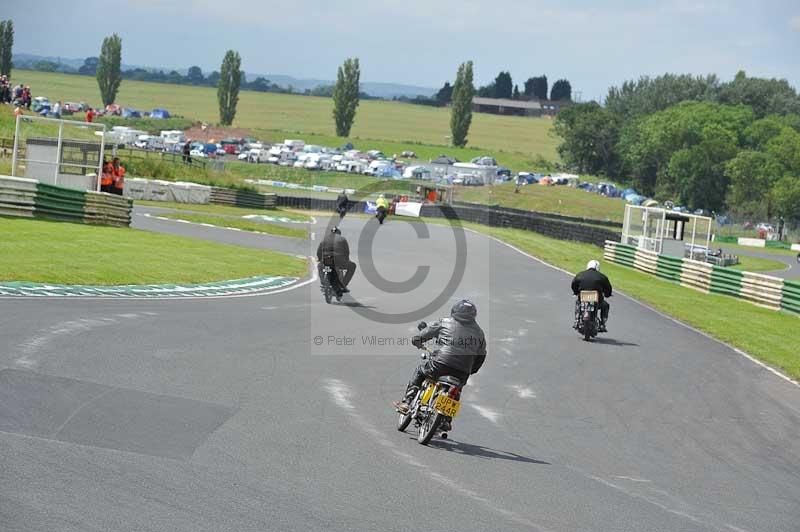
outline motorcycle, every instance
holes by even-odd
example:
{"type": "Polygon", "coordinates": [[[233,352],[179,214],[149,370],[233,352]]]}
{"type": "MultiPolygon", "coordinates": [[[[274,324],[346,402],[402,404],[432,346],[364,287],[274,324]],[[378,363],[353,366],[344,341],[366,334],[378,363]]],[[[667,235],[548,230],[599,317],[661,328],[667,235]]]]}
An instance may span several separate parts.
{"type": "Polygon", "coordinates": [[[322,274],[320,279],[321,285],[320,287],[326,303],[330,305],[334,296],[339,303],[343,295],[341,283],[335,267],[333,256],[324,256],[323,259],[321,272],[322,274]]]}
{"type": "MultiPolygon", "coordinates": [[[[399,418],[397,424],[397,430],[403,433],[413,420],[418,431],[417,441],[423,445],[427,445],[436,434],[440,433],[442,439],[447,439],[452,420],[457,414],[460,408],[460,399],[463,383],[455,376],[445,375],[436,380],[427,377],[411,402],[407,413],[399,413],[399,418]]],[[[420,357],[426,361],[432,354],[432,350],[424,345],[420,348],[423,352],[420,357]]],[[[425,322],[420,322],[417,329],[422,330],[428,326],[425,322]]]]}
{"type": "Polygon", "coordinates": [[[376,217],[381,225],[382,225],[388,213],[387,209],[383,207],[378,207],[376,213],[376,217]]]}
{"type": "Polygon", "coordinates": [[[601,319],[599,309],[599,292],[591,290],[584,290],[580,292],[576,301],[576,307],[574,328],[582,335],[585,341],[591,341],[592,338],[596,337],[600,328],[601,319]]]}

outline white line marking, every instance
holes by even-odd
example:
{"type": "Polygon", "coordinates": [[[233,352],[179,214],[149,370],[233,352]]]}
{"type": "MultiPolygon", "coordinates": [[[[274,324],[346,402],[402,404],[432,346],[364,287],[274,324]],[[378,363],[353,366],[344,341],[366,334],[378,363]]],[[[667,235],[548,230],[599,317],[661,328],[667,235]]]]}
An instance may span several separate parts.
{"type": "Polygon", "coordinates": [[[625,480],[628,480],[632,482],[650,483],[652,481],[650,480],[644,479],[627,476],[615,476],[614,478],[625,480]]]}
{"type": "Polygon", "coordinates": [[[669,507],[664,504],[643,495],[631,491],[594,475],[589,475],[590,478],[598,482],[622,492],[630,497],[642,500],[658,507],[668,512],[690,520],[691,521],[698,524],[706,524],[701,520],[694,516],[678,510],[669,507]]]}
{"type": "MultiPolygon", "coordinates": [[[[622,292],[618,291],[616,293],[665,318],[675,323],[701,335],[728,348],[778,377],[796,386],[800,387],[800,382],[795,380],[776,369],[760,361],[742,350],[712,336],[656,309],[651,306],[636,299],[622,292]]],[[[571,276],[574,274],[566,270],[548,263],[512,245],[497,238],[466,227],[465,229],[493,240],[543,265],[571,276]]]]}
{"type": "Polygon", "coordinates": [[[479,405],[474,404],[470,404],[479,414],[496,425],[501,415],[500,413],[479,405]]]}
{"type": "Polygon", "coordinates": [[[358,414],[352,400],[352,390],[348,385],[337,379],[328,379],[325,387],[337,405],[346,411],[351,420],[363,431],[372,436],[379,444],[387,449],[406,463],[436,482],[468,498],[481,503],[492,511],[510,520],[541,532],[549,532],[547,529],[513,512],[500,507],[487,498],[480,495],[472,490],[460,485],[454,480],[431,469],[408,453],[401,450],[381,432],[358,414]]]}
{"type": "Polygon", "coordinates": [[[530,388],[524,387],[520,385],[511,385],[510,387],[517,393],[518,397],[525,399],[528,398],[535,398],[536,396],[534,392],[530,388]]]}

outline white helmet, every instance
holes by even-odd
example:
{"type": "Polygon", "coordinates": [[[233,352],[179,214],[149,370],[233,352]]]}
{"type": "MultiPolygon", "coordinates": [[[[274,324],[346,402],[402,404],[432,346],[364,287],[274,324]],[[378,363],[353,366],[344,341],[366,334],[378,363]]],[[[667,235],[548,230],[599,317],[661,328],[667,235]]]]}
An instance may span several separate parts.
{"type": "Polygon", "coordinates": [[[589,270],[594,269],[592,270],[600,271],[600,265],[599,261],[595,260],[590,260],[587,264],[586,269],[589,270]]]}

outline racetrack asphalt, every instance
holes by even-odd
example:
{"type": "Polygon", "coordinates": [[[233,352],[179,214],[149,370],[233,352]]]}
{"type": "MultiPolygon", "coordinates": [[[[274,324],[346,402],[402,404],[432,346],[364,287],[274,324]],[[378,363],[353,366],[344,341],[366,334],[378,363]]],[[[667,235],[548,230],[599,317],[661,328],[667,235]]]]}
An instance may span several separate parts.
{"type": "Polygon", "coordinates": [[[729,254],[749,256],[777,261],[782,263],[786,266],[781,270],[757,272],[766,275],[788,279],[797,279],[800,275],[800,264],[795,256],[783,254],[771,253],[767,251],[758,251],[759,248],[747,249],[738,248],[734,249],[729,248],[725,249],[723,246],[723,251],[729,254]]]}
{"type": "MultiPolygon", "coordinates": [[[[394,324],[391,315],[377,320],[365,312],[412,312],[439,293],[451,277],[456,249],[451,229],[430,224],[430,238],[416,238],[413,225],[394,219],[377,229],[373,219],[345,218],[342,228],[359,268],[343,304],[325,305],[316,283],[269,296],[205,301],[0,300],[0,529],[11,531],[254,531],[377,530],[720,531],[794,531],[800,521],[800,389],[722,345],[624,297],[612,298],[611,332],[592,343],[582,342],[571,328],[570,278],[480,234],[465,233],[467,267],[455,293],[423,317],[428,320],[444,314],[458,296],[473,298],[490,345],[486,365],[465,389],[450,439],[420,446],[411,431],[397,433],[391,402],[399,397],[418,358],[415,348],[396,344],[413,333],[418,317],[394,324]],[[407,293],[374,287],[376,273],[396,283],[411,276],[419,264],[431,266],[423,285],[407,293]],[[376,229],[372,269],[358,238],[376,229]]],[[[317,243],[135,217],[137,227],[312,256],[317,243]]],[[[319,220],[317,238],[323,237],[325,220],[319,220]]]]}

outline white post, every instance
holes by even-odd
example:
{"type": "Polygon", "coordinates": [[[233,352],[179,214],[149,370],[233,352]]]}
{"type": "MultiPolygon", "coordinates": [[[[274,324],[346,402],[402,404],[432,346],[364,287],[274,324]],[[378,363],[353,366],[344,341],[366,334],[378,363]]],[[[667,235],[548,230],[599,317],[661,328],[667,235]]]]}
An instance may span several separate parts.
{"type": "Polygon", "coordinates": [[[19,137],[20,119],[21,114],[16,117],[15,132],[13,150],[12,158],[12,162],[11,177],[17,177],[16,173],[17,161],[17,154],[19,137]]]}
{"type": "Polygon", "coordinates": [[[692,252],[692,258],[693,258],[695,242],[696,228],[697,217],[693,217],[692,236],[691,246],[692,252]]]}
{"type": "Polygon", "coordinates": [[[60,168],[61,158],[61,154],[63,139],[63,122],[59,122],[59,127],[57,147],[56,162],[54,176],[54,185],[57,185],[60,168]]]}
{"type": "Polygon", "coordinates": [[[104,124],[101,137],[99,158],[98,165],[98,170],[96,179],[95,188],[96,192],[100,192],[102,174],[104,157],[105,133],[105,126],[104,124]]]}

